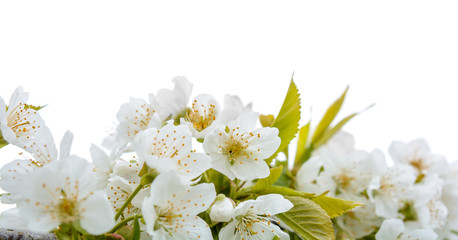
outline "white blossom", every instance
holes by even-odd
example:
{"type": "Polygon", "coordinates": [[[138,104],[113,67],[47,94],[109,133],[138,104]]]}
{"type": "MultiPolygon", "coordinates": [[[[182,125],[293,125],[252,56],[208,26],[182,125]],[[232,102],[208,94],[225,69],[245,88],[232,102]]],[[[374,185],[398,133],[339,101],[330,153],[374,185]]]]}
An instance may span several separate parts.
{"type": "Polygon", "coordinates": [[[92,160],[94,167],[94,171],[96,176],[97,188],[99,189],[103,189],[107,186],[108,182],[108,180],[113,173],[113,167],[115,162],[112,157],[111,157],[99,147],[93,144],[92,143],[90,150],[90,152],[92,160]]]}
{"type": "Polygon", "coordinates": [[[111,229],[114,225],[114,213],[105,195],[102,191],[96,191],[92,169],[92,165],[85,160],[75,156],[71,156],[66,159],[60,161],[56,161],[34,171],[25,178],[21,187],[21,192],[25,199],[23,203],[18,206],[21,215],[26,222],[27,229],[40,232],[48,232],[56,228],[61,224],[72,224],[76,222],[85,230],[89,233],[96,235],[104,233],[111,229]]]}
{"type": "MultiPolygon", "coordinates": [[[[125,204],[127,200],[132,194],[135,188],[124,179],[118,176],[114,176],[109,182],[105,191],[108,200],[110,201],[114,211],[116,212],[125,204]]],[[[135,206],[132,201],[124,210],[122,214],[124,218],[126,218],[140,213],[140,209],[141,205],[135,206]]],[[[134,199],[137,199],[138,195],[136,195],[134,199]]]]}
{"type": "Polygon", "coordinates": [[[129,103],[122,104],[117,115],[117,120],[119,121],[119,125],[117,127],[117,135],[120,139],[126,143],[132,142],[137,134],[142,131],[149,128],[154,127],[160,127],[161,123],[159,117],[157,113],[159,107],[154,95],[150,94],[149,99],[149,103],[142,99],[136,98],[130,98],[129,103]]]}
{"type": "Polygon", "coordinates": [[[352,196],[352,199],[346,199],[361,203],[363,205],[357,207],[342,215],[341,217],[337,218],[337,223],[339,227],[343,229],[350,239],[357,239],[365,236],[370,234],[376,230],[380,225],[383,219],[375,214],[375,205],[370,201],[364,197],[358,196],[352,196]]]}
{"type": "Polygon", "coordinates": [[[28,97],[28,93],[24,93],[22,87],[18,87],[12,95],[8,107],[0,96],[0,137],[7,141],[9,143],[17,146],[31,153],[31,144],[35,139],[36,132],[41,128],[45,127],[44,122],[36,110],[34,110],[31,106],[26,104],[28,97]]]}
{"type": "Polygon", "coordinates": [[[281,230],[277,225],[272,223],[274,221],[273,216],[279,213],[285,212],[292,208],[293,204],[282,196],[278,194],[269,194],[260,196],[255,200],[248,200],[240,203],[235,207],[232,219],[233,220],[220,230],[219,239],[249,240],[252,239],[272,239],[277,236],[281,239],[289,239],[289,235],[281,230]]]}
{"type": "Polygon", "coordinates": [[[202,139],[218,125],[218,119],[220,110],[218,102],[210,95],[204,94],[200,94],[193,100],[191,108],[187,112],[185,117],[181,119],[181,124],[188,126],[194,137],[198,139],[202,139]]]}
{"type": "Polygon", "coordinates": [[[146,223],[146,231],[153,236],[153,239],[212,239],[212,235],[208,224],[196,215],[208,209],[214,200],[216,196],[214,185],[204,183],[193,186],[184,185],[175,173],[173,171],[165,173],[161,173],[151,184],[151,196],[144,199],[142,207],[142,213],[146,223]]]}
{"type": "Polygon", "coordinates": [[[411,205],[413,215],[406,224],[412,228],[427,228],[436,229],[443,228],[446,223],[448,211],[441,199],[443,180],[438,177],[437,174],[429,174],[421,184],[416,184],[411,194],[406,197],[406,203],[411,205]]]}
{"type": "Polygon", "coordinates": [[[405,226],[404,227],[404,222],[399,219],[387,219],[383,221],[383,222],[379,230],[375,236],[376,240],[429,240],[433,240],[437,239],[437,234],[433,230],[429,229],[421,229],[407,230],[405,226]]]}
{"type": "Polygon", "coordinates": [[[416,177],[412,168],[401,164],[395,164],[394,166],[385,169],[383,175],[376,176],[372,179],[367,191],[371,200],[375,202],[377,215],[386,218],[396,218],[398,215],[398,211],[402,206],[402,200],[413,191],[414,184],[416,177]]]}
{"type": "Polygon", "coordinates": [[[386,169],[385,159],[381,151],[375,150],[370,153],[360,150],[355,150],[353,136],[344,132],[340,132],[330,140],[331,141],[319,149],[316,154],[301,166],[297,174],[297,188],[302,191],[320,194],[329,190],[329,196],[338,196],[342,194],[346,195],[346,198],[364,193],[373,177],[378,175],[386,169]]]}
{"type": "Polygon", "coordinates": [[[252,106],[251,102],[250,104],[244,105],[239,97],[235,95],[225,95],[223,109],[221,112],[220,117],[220,121],[225,124],[229,123],[231,121],[235,120],[242,115],[251,112],[252,106]]]}
{"type": "Polygon", "coordinates": [[[175,84],[174,90],[166,89],[160,89],[157,93],[157,100],[159,104],[160,108],[160,117],[161,121],[165,121],[169,119],[174,120],[185,112],[191,95],[193,85],[184,77],[180,76],[172,79],[175,84]]]}
{"type": "Polygon", "coordinates": [[[280,145],[281,140],[278,136],[278,129],[269,127],[254,129],[256,125],[258,113],[249,113],[242,116],[235,121],[231,122],[226,126],[220,126],[206,136],[203,145],[205,152],[209,154],[212,159],[212,168],[222,173],[232,180],[235,178],[242,180],[250,180],[267,177],[270,174],[268,165],[264,160],[271,156],[277,150],[280,145]]]}
{"type": "MultiPolygon", "coordinates": [[[[36,137],[30,144],[30,148],[32,152],[32,157],[23,159],[17,159],[3,166],[0,170],[1,177],[0,182],[0,187],[8,193],[2,196],[2,202],[7,203],[19,203],[23,200],[23,196],[20,194],[23,181],[30,173],[37,169],[50,163],[58,160],[57,150],[52,136],[48,128],[44,127],[36,132],[36,137]]],[[[59,159],[67,158],[68,157],[72,142],[72,135],[70,132],[66,132],[61,142],[59,159]]]]}
{"type": "Polygon", "coordinates": [[[407,164],[413,167],[416,171],[417,175],[421,174],[425,175],[429,173],[439,173],[446,165],[446,159],[442,156],[431,153],[428,143],[423,139],[417,139],[407,143],[398,141],[393,141],[389,148],[389,152],[394,162],[398,163],[407,164]]]}
{"type": "Polygon", "coordinates": [[[181,178],[186,181],[191,181],[199,176],[211,167],[210,163],[210,159],[206,154],[193,152],[192,149],[192,137],[191,133],[187,127],[182,125],[176,127],[171,121],[167,125],[160,129],[153,128],[145,130],[137,136],[135,143],[135,148],[140,158],[144,160],[148,165],[150,167],[160,172],[164,172],[172,170],[176,171],[181,178]]]}

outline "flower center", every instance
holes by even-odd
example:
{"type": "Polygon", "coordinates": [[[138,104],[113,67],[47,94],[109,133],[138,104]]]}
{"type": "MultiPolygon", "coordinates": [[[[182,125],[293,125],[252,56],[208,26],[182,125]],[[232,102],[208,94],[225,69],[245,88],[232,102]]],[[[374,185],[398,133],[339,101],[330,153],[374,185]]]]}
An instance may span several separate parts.
{"type": "Polygon", "coordinates": [[[163,209],[157,206],[155,206],[157,212],[159,216],[155,223],[154,228],[154,230],[158,230],[159,228],[163,228],[164,230],[170,234],[176,229],[182,227],[183,227],[180,222],[173,220],[176,218],[182,217],[182,215],[180,214],[176,214],[173,212],[173,208],[163,209]]]}
{"type": "Polygon", "coordinates": [[[421,173],[422,171],[427,169],[428,167],[428,166],[422,158],[415,158],[409,161],[410,165],[414,167],[416,169],[421,173]]]}
{"type": "Polygon", "coordinates": [[[193,124],[194,129],[200,132],[204,130],[212,124],[216,119],[216,106],[210,103],[208,107],[203,104],[198,105],[197,100],[194,100],[193,104],[191,109],[189,109],[186,115],[185,120],[193,124]],[[199,110],[200,107],[200,112],[199,110]]]}
{"type": "Polygon", "coordinates": [[[61,197],[57,207],[59,215],[60,220],[65,223],[70,223],[78,219],[79,219],[78,214],[77,206],[77,202],[76,199],[69,198],[65,197],[61,197]]]}
{"type": "Polygon", "coordinates": [[[233,165],[234,164],[236,159],[237,159],[241,156],[245,155],[245,148],[246,148],[243,144],[238,141],[231,141],[231,142],[227,144],[225,148],[222,149],[223,154],[227,155],[229,159],[231,165],[233,165]]]}
{"type": "Polygon", "coordinates": [[[348,174],[348,173],[344,168],[340,175],[336,176],[335,180],[339,186],[345,189],[350,187],[352,181],[355,180],[355,177],[348,174]]]}
{"type": "Polygon", "coordinates": [[[271,224],[269,219],[265,217],[261,216],[258,215],[251,211],[248,211],[246,215],[237,217],[235,218],[239,221],[238,222],[236,226],[236,230],[242,237],[243,235],[252,236],[257,234],[259,233],[255,231],[253,226],[256,224],[260,224],[261,223],[269,225],[271,224]]]}

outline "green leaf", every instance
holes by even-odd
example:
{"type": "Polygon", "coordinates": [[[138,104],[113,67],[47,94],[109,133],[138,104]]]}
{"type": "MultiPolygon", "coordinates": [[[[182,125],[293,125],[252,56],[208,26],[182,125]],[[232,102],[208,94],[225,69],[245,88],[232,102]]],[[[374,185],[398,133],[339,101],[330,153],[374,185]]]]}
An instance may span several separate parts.
{"type": "Polygon", "coordinates": [[[271,114],[266,115],[260,114],[259,117],[260,122],[263,127],[271,127],[274,121],[275,117],[271,114]]]}
{"type": "Polygon", "coordinates": [[[343,103],[347,92],[349,88],[348,86],[343,93],[327,110],[314,132],[312,139],[312,143],[314,146],[316,142],[320,139],[336,116],[340,110],[341,107],[343,103]]]}
{"type": "Polygon", "coordinates": [[[312,201],[316,203],[328,214],[330,218],[334,218],[340,216],[346,212],[358,206],[361,206],[362,204],[352,201],[334,198],[322,195],[314,198],[311,198],[312,201]]]}
{"type": "Polygon", "coordinates": [[[321,207],[310,199],[300,197],[292,196],[283,196],[294,204],[293,208],[286,212],[282,213],[276,215],[279,219],[289,226],[296,233],[304,239],[309,240],[335,240],[334,230],[331,219],[321,207]]]}
{"type": "Polygon", "coordinates": [[[89,232],[88,234],[84,228],[82,228],[82,227],[79,220],[72,222],[72,225],[77,231],[78,232],[84,235],[89,235],[89,232]]]}
{"type": "Polygon", "coordinates": [[[260,179],[252,186],[250,190],[253,192],[258,192],[263,190],[269,187],[276,182],[281,175],[283,170],[283,166],[277,166],[279,167],[272,168],[270,169],[270,173],[268,177],[261,179],[260,179]]]}
{"type": "Polygon", "coordinates": [[[336,133],[347,123],[354,117],[359,114],[369,109],[373,106],[373,104],[371,105],[365,109],[359,112],[354,113],[349,115],[343,119],[333,127],[329,130],[324,133],[318,141],[314,143],[314,147],[317,148],[328,141],[332,136],[336,133]]]}
{"type": "Polygon", "coordinates": [[[138,217],[136,214],[133,222],[133,227],[132,240],[140,240],[140,226],[139,222],[138,217]]]}
{"type": "Polygon", "coordinates": [[[295,165],[300,162],[301,159],[305,152],[307,145],[307,139],[309,134],[310,126],[310,120],[307,124],[300,128],[298,138],[297,145],[297,149],[295,159],[295,165]]]}
{"type": "Polygon", "coordinates": [[[116,234],[115,236],[111,235],[110,237],[114,238],[118,237],[118,235],[122,237],[124,239],[132,239],[133,229],[131,225],[126,225],[117,230],[114,234],[116,234]]]}
{"type": "Polygon", "coordinates": [[[295,190],[288,187],[272,185],[272,186],[269,187],[260,192],[262,194],[279,194],[283,195],[296,196],[306,198],[310,198],[315,197],[315,194],[311,193],[308,193],[295,190]]]}
{"type": "Polygon", "coordinates": [[[55,237],[56,235],[57,240],[71,240],[71,237],[64,233],[60,231],[56,231],[55,233],[54,231],[55,237]]]}
{"type": "Polygon", "coordinates": [[[269,164],[276,157],[278,153],[282,151],[288,146],[290,142],[295,136],[298,131],[300,116],[300,107],[301,109],[300,100],[300,95],[296,86],[292,78],[287,93],[281,108],[277,116],[271,126],[278,128],[279,132],[279,136],[281,139],[281,143],[277,151],[269,158],[265,160],[269,164]]]}

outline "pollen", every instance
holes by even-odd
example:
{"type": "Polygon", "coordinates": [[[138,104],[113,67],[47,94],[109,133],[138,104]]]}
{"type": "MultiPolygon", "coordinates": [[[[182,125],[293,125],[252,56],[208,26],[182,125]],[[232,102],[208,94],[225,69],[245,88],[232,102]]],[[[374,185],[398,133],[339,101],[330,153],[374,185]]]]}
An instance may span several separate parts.
{"type": "Polygon", "coordinates": [[[211,104],[206,105],[202,104],[198,105],[197,100],[195,100],[192,105],[191,109],[187,112],[185,117],[185,121],[189,122],[193,125],[194,129],[200,132],[204,130],[210,126],[216,119],[217,110],[215,105],[211,104]]]}

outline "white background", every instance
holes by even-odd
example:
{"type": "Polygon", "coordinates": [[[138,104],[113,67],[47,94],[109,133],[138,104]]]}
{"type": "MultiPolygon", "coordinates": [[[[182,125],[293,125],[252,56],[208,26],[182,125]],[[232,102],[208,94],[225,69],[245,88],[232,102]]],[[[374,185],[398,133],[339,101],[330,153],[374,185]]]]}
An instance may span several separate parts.
{"type": "MultiPolygon", "coordinates": [[[[137,1],[4,1],[0,2],[0,96],[7,101],[16,87],[20,85],[30,94],[29,103],[48,106],[40,112],[58,142],[67,129],[75,134],[73,153],[89,158],[89,143],[99,144],[107,132],[115,126],[113,122],[119,106],[132,96],[143,98],[161,88],[173,88],[171,80],[176,75],[185,75],[194,85],[193,96],[203,92],[213,94],[221,103],[225,93],[238,94],[245,103],[253,102],[254,110],[264,113],[277,113],[285,95],[292,73],[300,90],[303,103],[301,125],[308,121],[311,111],[315,126],[327,107],[350,85],[348,97],[338,118],[363,109],[374,102],[376,106],[360,115],[344,128],[356,136],[356,147],[368,150],[379,148],[385,152],[392,140],[408,141],[420,137],[426,138],[434,152],[445,155],[450,161],[458,159],[458,97],[456,83],[458,76],[458,3],[454,1],[254,1],[137,1]]],[[[0,165],[17,157],[17,150],[11,145],[0,150],[0,165]]]]}

